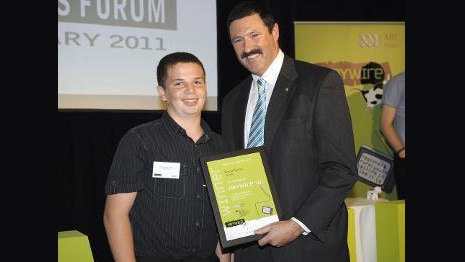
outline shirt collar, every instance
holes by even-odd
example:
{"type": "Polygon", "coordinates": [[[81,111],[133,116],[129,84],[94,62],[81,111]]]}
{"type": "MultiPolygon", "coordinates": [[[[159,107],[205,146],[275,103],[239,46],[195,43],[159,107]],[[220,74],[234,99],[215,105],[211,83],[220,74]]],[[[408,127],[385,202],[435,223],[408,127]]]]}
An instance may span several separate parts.
{"type": "Polygon", "coordinates": [[[165,127],[168,129],[169,133],[173,135],[179,133],[185,134],[185,130],[174,121],[168,113],[166,110],[161,117],[161,120],[165,127]]]}
{"type": "Polygon", "coordinates": [[[206,121],[203,119],[201,119],[201,126],[203,130],[203,134],[201,138],[197,141],[197,144],[202,143],[206,143],[211,140],[213,136],[213,132],[210,128],[206,121]]]}
{"type": "MultiPolygon", "coordinates": [[[[187,135],[185,129],[183,128],[173,120],[166,110],[161,117],[161,120],[164,125],[168,130],[171,135],[175,136],[176,134],[180,134],[187,137],[187,135]]],[[[207,142],[213,137],[212,132],[213,132],[206,122],[205,120],[201,119],[201,126],[203,130],[203,134],[201,138],[196,142],[199,143],[205,143],[207,142]]]]}
{"type": "MultiPolygon", "coordinates": [[[[272,63],[262,76],[261,76],[267,83],[272,85],[273,86],[274,86],[276,82],[283,63],[284,58],[284,54],[280,48],[276,57],[272,63]]],[[[257,81],[260,77],[256,75],[252,74],[253,81],[257,81]]]]}

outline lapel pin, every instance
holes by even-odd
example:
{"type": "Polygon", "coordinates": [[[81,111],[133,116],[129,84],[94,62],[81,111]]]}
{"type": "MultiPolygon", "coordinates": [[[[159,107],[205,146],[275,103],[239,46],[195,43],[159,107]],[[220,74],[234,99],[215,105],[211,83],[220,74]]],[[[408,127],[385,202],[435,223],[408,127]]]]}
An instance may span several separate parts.
{"type": "Polygon", "coordinates": [[[285,90],[285,92],[288,92],[289,90],[290,89],[286,87],[285,90]]]}

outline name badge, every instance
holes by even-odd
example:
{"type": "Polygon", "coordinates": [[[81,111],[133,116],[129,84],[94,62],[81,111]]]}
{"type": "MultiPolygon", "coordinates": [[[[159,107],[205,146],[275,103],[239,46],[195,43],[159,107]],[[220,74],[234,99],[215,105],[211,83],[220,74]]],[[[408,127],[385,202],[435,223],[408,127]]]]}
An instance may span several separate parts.
{"type": "Polygon", "coordinates": [[[153,170],[152,177],[156,178],[175,179],[179,179],[180,175],[180,163],[176,162],[160,162],[154,161],[153,164],[153,170]]]}

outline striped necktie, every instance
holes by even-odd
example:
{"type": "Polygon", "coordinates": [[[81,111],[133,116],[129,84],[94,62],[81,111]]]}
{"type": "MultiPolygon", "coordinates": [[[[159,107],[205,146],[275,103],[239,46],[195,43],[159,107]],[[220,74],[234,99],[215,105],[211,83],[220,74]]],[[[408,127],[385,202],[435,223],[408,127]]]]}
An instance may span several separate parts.
{"type": "Polygon", "coordinates": [[[253,113],[251,126],[249,135],[249,139],[247,144],[247,148],[255,147],[260,146],[264,144],[264,130],[266,110],[266,103],[265,80],[261,78],[257,79],[258,93],[258,100],[253,113]]]}

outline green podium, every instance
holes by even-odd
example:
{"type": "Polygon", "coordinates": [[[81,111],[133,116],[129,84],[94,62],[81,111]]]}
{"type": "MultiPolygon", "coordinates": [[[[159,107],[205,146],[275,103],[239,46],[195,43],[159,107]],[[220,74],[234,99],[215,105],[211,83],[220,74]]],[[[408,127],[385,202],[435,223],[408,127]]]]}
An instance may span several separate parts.
{"type": "Polygon", "coordinates": [[[376,262],[377,260],[376,245],[377,247],[376,238],[375,204],[379,201],[388,201],[383,199],[377,200],[370,200],[363,198],[346,198],[346,203],[348,211],[348,235],[347,239],[348,243],[350,259],[351,262],[376,262]]]}
{"type": "Polygon", "coordinates": [[[85,234],[75,230],[70,231],[66,231],[58,232],[58,262],[94,262],[91,249],[88,238],[85,234]]]}
{"type": "Polygon", "coordinates": [[[355,238],[356,231],[355,233],[356,228],[355,215],[355,211],[351,208],[347,207],[348,215],[348,244],[350,259],[351,262],[356,262],[356,236],[355,238]]]}
{"type": "Polygon", "coordinates": [[[373,200],[369,200],[362,198],[346,198],[346,203],[348,211],[348,234],[347,241],[349,249],[350,262],[405,262],[405,200],[388,201],[385,199],[373,200]]]}
{"type": "Polygon", "coordinates": [[[378,258],[377,262],[405,262],[405,200],[396,200],[398,201],[380,202],[375,204],[376,218],[376,237],[378,258]]]}

